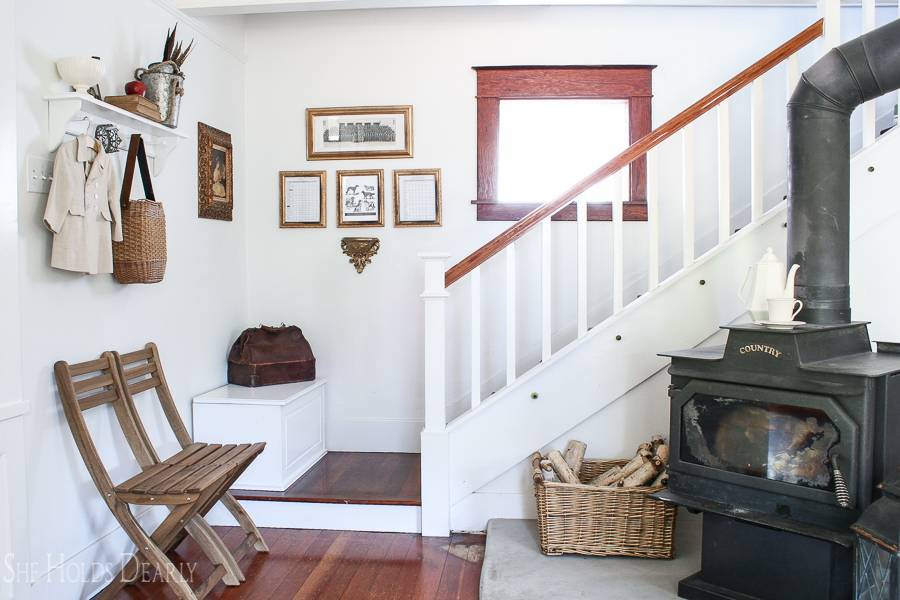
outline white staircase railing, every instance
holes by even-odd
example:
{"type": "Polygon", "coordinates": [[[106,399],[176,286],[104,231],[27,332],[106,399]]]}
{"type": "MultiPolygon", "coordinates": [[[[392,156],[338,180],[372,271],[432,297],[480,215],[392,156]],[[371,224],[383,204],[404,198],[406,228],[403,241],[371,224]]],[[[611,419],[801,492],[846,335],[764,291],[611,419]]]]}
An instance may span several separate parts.
{"type": "MultiPolygon", "coordinates": [[[[467,411],[478,408],[484,399],[485,373],[484,336],[495,332],[496,327],[486,334],[482,317],[482,264],[503,250],[505,257],[505,337],[495,345],[505,348],[504,373],[490,373],[487,379],[504,383],[487,392],[496,401],[518,380],[520,342],[517,338],[517,304],[521,291],[517,285],[516,241],[532,229],[540,230],[539,357],[542,365],[552,358],[554,335],[560,335],[561,327],[554,331],[551,307],[554,299],[551,216],[572,202],[576,204],[574,338],[568,344],[578,344],[591,328],[588,301],[589,254],[588,249],[587,204],[583,192],[608,177],[613,177],[615,191],[612,203],[612,274],[606,286],[612,290],[611,311],[615,317],[629,304],[624,291],[638,282],[626,282],[623,204],[626,199],[629,164],[641,156],[647,155],[647,247],[646,274],[637,279],[645,280],[644,294],[658,288],[662,274],[666,279],[691,266],[697,257],[695,162],[696,155],[694,121],[714,108],[717,112],[714,151],[717,158],[717,219],[711,249],[703,249],[701,255],[713,252],[733,236],[732,161],[729,98],[747,85],[751,85],[749,151],[750,193],[746,201],[751,225],[762,219],[764,212],[763,75],[785,61],[788,98],[799,80],[799,50],[822,35],[825,28],[821,20],[635,144],[561,196],[535,210],[499,236],[446,272],[447,253],[420,253],[425,263],[425,287],[422,297],[425,302],[425,428],[422,434],[422,515],[423,535],[448,535],[450,528],[450,461],[459,457],[451,456],[447,423],[447,361],[466,354],[455,347],[449,357],[446,345],[446,305],[449,286],[466,276],[471,290],[469,368],[454,370],[458,373],[468,371],[469,385],[454,389],[468,389],[467,411]],[[677,155],[680,161],[682,217],[681,266],[669,274],[660,262],[660,253],[676,256],[679,252],[660,246],[660,156],[657,147],[677,134],[672,141],[681,141],[681,150],[666,148],[666,156],[677,155]]],[[[864,133],[864,139],[874,139],[874,117],[871,133],[864,133]]]]}

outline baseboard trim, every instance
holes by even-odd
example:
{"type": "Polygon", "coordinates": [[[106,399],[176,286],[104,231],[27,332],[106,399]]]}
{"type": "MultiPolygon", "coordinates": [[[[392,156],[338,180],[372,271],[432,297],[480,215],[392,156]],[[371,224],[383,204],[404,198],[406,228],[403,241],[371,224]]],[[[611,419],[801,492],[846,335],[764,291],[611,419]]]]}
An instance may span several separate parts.
{"type": "Polygon", "coordinates": [[[537,515],[534,494],[518,493],[494,493],[476,492],[467,496],[451,507],[450,514],[450,529],[455,532],[468,531],[486,531],[488,520],[495,518],[512,519],[536,519],[537,515]]]}

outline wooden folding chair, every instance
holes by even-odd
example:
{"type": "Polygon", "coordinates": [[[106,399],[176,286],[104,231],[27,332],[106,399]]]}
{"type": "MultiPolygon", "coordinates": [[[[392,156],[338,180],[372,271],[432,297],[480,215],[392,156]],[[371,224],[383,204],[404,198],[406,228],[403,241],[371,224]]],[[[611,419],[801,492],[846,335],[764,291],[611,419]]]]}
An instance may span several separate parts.
{"type": "Polygon", "coordinates": [[[228,489],[246,467],[264,449],[265,443],[237,446],[195,444],[165,460],[159,460],[139,418],[131,398],[126,391],[112,352],[106,352],[100,359],[72,365],[60,360],[55,366],[55,373],[63,407],[77,446],[95,484],[114,516],[137,547],[134,557],[99,595],[100,600],[109,600],[125,585],[132,582],[150,566],[156,568],[161,578],[170,585],[181,600],[200,600],[221,580],[230,585],[238,585],[243,577],[236,567],[236,560],[212,529],[202,518],[228,489]],[[118,422],[134,455],[142,469],[141,473],[117,485],[113,483],[93,442],[82,412],[105,404],[112,404],[118,422]],[[215,566],[213,573],[194,590],[180,571],[165,554],[180,542],[189,531],[215,566]],[[148,534],[132,514],[130,505],[166,505],[171,512],[152,534],[148,534]]]}
{"type": "MultiPolygon", "coordinates": [[[[124,388],[125,396],[133,407],[133,395],[151,389],[155,389],[158,400],[173,432],[184,452],[196,448],[207,448],[211,446],[204,443],[194,442],[182,419],[169,389],[162,367],[158,349],[155,343],[150,342],[141,350],[122,355],[117,352],[112,352],[124,388]]],[[[251,545],[260,553],[268,553],[269,549],[260,532],[251,518],[230,492],[226,491],[218,498],[233,515],[246,534],[244,541],[240,544],[233,554],[234,561],[230,562],[234,573],[240,580],[245,579],[236,564],[246,553],[251,545]]],[[[223,461],[239,462],[237,476],[243,473],[265,444],[243,444],[236,447],[236,454],[223,454],[218,458],[211,456],[212,464],[219,464],[223,461]]],[[[189,527],[188,532],[196,539],[200,533],[189,527]]],[[[146,444],[153,450],[149,437],[146,444]]]]}

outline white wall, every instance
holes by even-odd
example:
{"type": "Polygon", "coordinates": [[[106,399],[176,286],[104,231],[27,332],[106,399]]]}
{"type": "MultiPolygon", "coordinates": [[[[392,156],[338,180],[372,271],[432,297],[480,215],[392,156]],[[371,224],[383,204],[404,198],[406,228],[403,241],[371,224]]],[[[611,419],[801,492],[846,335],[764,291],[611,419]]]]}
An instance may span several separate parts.
{"type": "MultiPolygon", "coordinates": [[[[28,581],[17,576],[15,565],[30,562],[29,551],[25,462],[24,417],[29,405],[23,398],[20,323],[17,204],[16,197],[16,99],[14,86],[7,85],[0,88],[0,275],[4,283],[0,298],[0,379],[3,383],[0,393],[0,600],[27,600],[31,594],[28,581]]],[[[0,0],[0,80],[15,81],[15,0],[0,0]]]]}
{"type": "MultiPolygon", "coordinates": [[[[17,234],[18,230],[16,194],[16,102],[15,91],[12,86],[4,86],[0,91],[0,269],[4,282],[4,290],[0,297],[0,355],[3,359],[0,363],[0,381],[9,382],[0,393],[0,405],[22,401],[20,336],[18,275],[19,275],[17,234]]],[[[0,77],[7,81],[14,81],[16,73],[15,56],[15,0],[3,0],[0,5],[0,77]]]]}
{"type": "MultiPolygon", "coordinates": [[[[173,392],[182,414],[189,420],[191,398],[226,383],[226,357],[231,343],[247,325],[247,283],[245,225],[247,216],[244,169],[246,157],[242,31],[217,26],[217,34],[178,13],[165,0],[79,0],[21,0],[16,3],[17,120],[18,237],[24,395],[32,407],[25,421],[31,549],[35,567],[30,570],[33,598],[88,598],[102,585],[89,579],[91,564],[121,563],[121,553],[132,547],[97,494],[72,439],[57,394],[51,370],[55,361],[80,362],[98,357],[105,350],[131,351],[152,340],[159,345],[173,392]],[[40,95],[69,90],[56,73],[55,59],[67,55],[102,56],[108,71],[100,85],[104,94],[120,94],[136,67],[160,60],[167,30],[178,21],[178,39],[197,38],[196,48],[184,65],[186,78],[179,130],[190,135],[169,157],[164,172],[153,181],[157,199],[162,201],[167,215],[168,263],[164,281],[154,285],[119,285],[111,275],[88,276],[49,268],[51,234],[41,223],[47,196],[25,192],[25,156],[50,157],[47,152],[47,104],[40,95]],[[197,218],[197,121],[231,133],[234,146],[235,221],[231,223],[197,218]],[[226,36],[242,45],[228,46],[226,36]]],[[[120,481],[137,468],[121,435],[110,434],[108,406],[86,413],[113,479],[120,481]]],[[[144,422],[159,440],[162,415],[158,409],[144,422]]],[[[138,408],[156,408],[143,397],[138,408]]],[[[149,521],[159,520],[160,510],[145,517],[149,521]]],[[[143,193],[136,182],[134,195],[143,193]]]]}
{"type": "MultiPolygon", "coordinates": [[[[510,7],[355,11],[251,16],[247,18],[247,81],[248,181],[255,207],[248,215],[249,304],[251,322],[294,323],[303,328],[318,359],[319,373],[329,378],[326,444],[332,450],[416,450],[423,417],[421,271],[418,251],[451,251],[451,265],[503,230],[510,223],[477,223],[471,201],[475,196],[475,66],[517,64],[654,64],[654,124],[662,123],[812,23],[816,12],[810,8],[510,7]],[[411,103],[414,108],[415,158],[401,160],[305,161],[304,108],[411,103]],[[392,169],[442,168],[444,209],[441,229],[395,229],[391,227],[392,169]],[[336,229],[335,224],[335,170],[384,168],[388,225],[384,228],[336,229]],[[323,170],[328,172],[328,228],[315,230],[278,229],[278,170],[323,170]],[[361,276],[354,271],[338,248],[343,236],[377,236],[382,248],[361,276]]],[[[574,320],[571,304],[572,224],[554,224],[555,253],[558,261],[556,303],[563,311],[555,320],[557,347],[568,340],[574,320]]],[[[451,286],[450,337],[467,344],[467,306],[468,284],[451,286]]],[[[523,302],[519,322],[521,343],[519,373],[530,367],[537,358],[532,345],[536,312],[523,302]]],[[[468,388],[468,357],[463,354],[449,357],[450,400],[463,398],[468,388]]],[[[499,373],[505,360],[501,337],[489,337],[483,350],[486,378],[499,373]]],[[[663,216],[680,213],[680,174],[663,180],[663,216]]],[[[536,239],[521,241],[519,278],[535,277],[536,239]]],[[[642,263],[643,228],[638,224],[627,224],[629,260],[642,263]]],[[[606,233],[592,244],[593,271],[609,270],[606,233]]],[[[592,282],[593,323],[605,317],[608,290],[592,282]]],[[[681,222],[664,229],[663,245],[680,255],[681,222]]],[[[488,271],[498,271],[498,285],[503,286],[502,259],[485,267],[485,298],[494,295],[488,271]]],[[[485,307],[484,324],[502,332],[504,318],[496,307],[485,307]]],[[[747,113],[731,109],[736,131],[747,129],[747,113]]],[[[772,74],[775,99],[786,95],[783,75],[772,74]]],[[[735,175],[735,212],[748,193],[735,175]]],[[[631,273],[635,295],[641,292],[640,273],[631,273]]],[[[773,187],[785,178],[769,177],[773,187]]],[[[599,233],[609,224],[592,224],[599,233]]]]}

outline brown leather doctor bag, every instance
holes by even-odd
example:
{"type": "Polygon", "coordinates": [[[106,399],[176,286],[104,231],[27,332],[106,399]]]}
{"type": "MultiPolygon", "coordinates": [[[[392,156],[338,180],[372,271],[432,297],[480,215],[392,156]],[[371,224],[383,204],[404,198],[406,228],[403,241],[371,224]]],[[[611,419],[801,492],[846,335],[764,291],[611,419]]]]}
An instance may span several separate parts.
{"type": "Polygon", "coordinates": [[[316,378],[315,359],[309,344],[298,327],[283,325],[279,327],[271,327],[262,325],[258,328],[250,328],[243,331],[231,348],[228,360],[228,382],[233,384],[254,387],[313,380],[316,378]]]}

